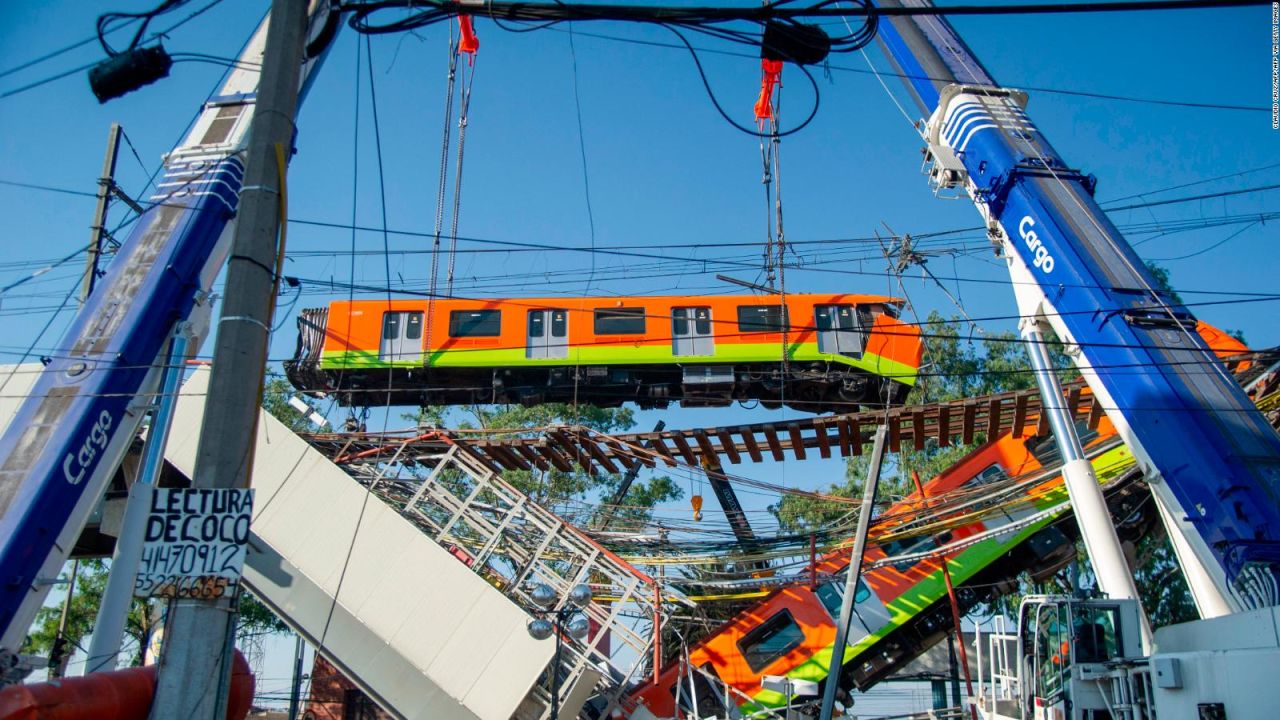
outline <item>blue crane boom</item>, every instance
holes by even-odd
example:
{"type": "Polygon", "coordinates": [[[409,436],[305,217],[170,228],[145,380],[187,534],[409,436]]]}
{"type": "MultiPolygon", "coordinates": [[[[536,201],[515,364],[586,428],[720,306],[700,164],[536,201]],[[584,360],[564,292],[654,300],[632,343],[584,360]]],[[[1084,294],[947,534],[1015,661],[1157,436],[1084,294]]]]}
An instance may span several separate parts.
{"type": "MultiPolygon", "coordinates": [[[[1038,314],[1057,334],[1145,471],[1175,540],[1195,555],[1182,563],[1195,562],[1227,604],[1223,611],[1280,603],[1275,590],[1280,572],[1280,438],[1206,347],[1187,308],[1158,286],[1148,269],[1093,198],[1094,178],[1066,164],[1025,113],[1027,94],[999,86],[943,16],[916,16],[881,19],[878,36],[922,111],[928,173],[935,192],[966,191],[986,220],[991,238],[1012,258],[1010,269],[1022,314],[1038,314]]],[[[927,0],[876,0],[879,7],[926,6],[927,0]]]]}
{"type": "MultiPolygon", "coordinates": [[[[168,155],[157,193],[76,318],[0,441],[0,669],[21,667],[18,651],[31,623],[89,515],[153,403],[168,342],[182,325],[195,338],[189,347],[195,353],[208,322],[208,293],[228,251],[244,170],[241,158],[251,124],[267,21],[263,22],[216,95],[208,100],[184,141],[168,155]]],[[[314,3],[310,20],[317,47],[302,69],[304,92],[336,27],[337,14],[327,13],[328,3],[314,3]]]]}

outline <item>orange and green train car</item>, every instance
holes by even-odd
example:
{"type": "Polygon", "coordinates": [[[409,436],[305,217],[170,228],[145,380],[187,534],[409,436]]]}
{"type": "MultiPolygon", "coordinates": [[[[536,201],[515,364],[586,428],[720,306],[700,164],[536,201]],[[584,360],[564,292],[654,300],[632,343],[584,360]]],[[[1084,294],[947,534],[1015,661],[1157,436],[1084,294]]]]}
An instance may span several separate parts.
{"type": "Polygon", "coordinates": [[[785,296],[687,296],[485,299],[412,299],[341,301],[301,312],[297,353],[284,367],[298,390],[334,394],[343,405],[582,402],[607,407],[633,401],[641,407],[664,407],[674,401],[686,406],[721,406],[749,400],[819,412],[901,403],[915,381],[923,348],[918,328],[897,319],[901,301],[892,297],[845,294],[789,294],[785,296]]]}
{"type": "MultiPolygon", "coordinates": [[[[1032,517],[1068,499],[1057,470],[1062,462],[1053,437],[1016,437],[1008,432],[979,447],[923,486],[924,496],[917,492],[892,505],[883,515],[887,528],[874,531],[888,542],[872,542],[864,554],[864,566],[895,556],[904,560],[865,571],[858,585],[840,681],[843,688],[867,688],[898,670],[951,632],[953,626],[940,557],[927,557],[928,551],[958,542],[946,558],[962,611],[1015,589],[1017,576],[1024,571],[1039,579],[1049,576],[1075,557],[1075,523],[1061,521],[1061,513],[1032,517]],[[893,540],[894,521],[927,514],[932,498],[1023,476],[1039,478],[1023,491],[1030,502],[939,533],[893,540]]],[[[765,674],[826,683],[836,632],[834,619],[841,607],[848,550],[824,556],[813,573],[824,580],[814,587],[800,582],[776,590],[689,649],[689,663],[703,672],[688,674],[678,664],[664,668],[657,682],[639,687],[629,699],[643,709],[632,717],[677,717],[690,717],[695,696],[698,717],[723,716],[726,693],[741,714],[784,706],[786,697],[761,687],[765,674]]],[[[1076,428],[1100,482],[1114,487],[1108,501],[1122,539],[1137,540],[1153,520],[1146,494],[1125,483],[1136,475],[1136,465],[1105,415],[1092,430],[1080,422],[1076,428]]],[[[1239,359],[1249,348],[1212,326],[1201,322],[1197,330],[1220,359],[1235,358],[1238,372],[1248,366],[1239,359]]]]}
{"type": "MultiPolygon", "coordinates": [[[[939,557],[910,557],[984,533],[990,534],[950,553],[948,563],[962,611],[1014,588],[1018,574],[1028,570],[1036,577],[1046,577],[1074,558],[1073,526],[1032,516],[1067,499],[1060,475],[1048,475],[1025,491],[1032,502],[935,534],[869,544],[864,557],[864,567],[887,558],[905,556],[903,561],[866,570],[858,582],[840,686],[864,689],[888,676],[943,638],[953,625],[939,557]],[[1011,528],[1006,534],[995,534],[1003,525],[1011,528]]],[[[725,715],[725,694],[741,714],[784,706],[785,696],[761,687],[765,674],[826,683],[836,632],[834,619],[841,605],[849,551],[835,552],[817,561],[817,585],[799,583],[778,589],[688,650],[689,663],[703,671],[692,676],[678,664],[663,669],[657,682],[640,687],[630,699],[645,709],[633,717],[677,718],[677,696],[680,704],[679,717],[692,717],[692,697],[697,696],[698,717],[725,715]]],[[[926,499],[1056,468],[1061,463],[1052,437],[1016,438],[1007,433],[984,445],[923,486],[926,499]]],[[[1100,481],[1116,480],[1134,467],[1134,462],[1104,417],[1096,430],[1079,429],[1100,481]]],[[[925,513],[929,504],[916,492],[886,510],[884,518],[909,518],[925,513]]],[[[1139,494],[1131,494],[1119,516],[1132,518],[1139,494]]]]}

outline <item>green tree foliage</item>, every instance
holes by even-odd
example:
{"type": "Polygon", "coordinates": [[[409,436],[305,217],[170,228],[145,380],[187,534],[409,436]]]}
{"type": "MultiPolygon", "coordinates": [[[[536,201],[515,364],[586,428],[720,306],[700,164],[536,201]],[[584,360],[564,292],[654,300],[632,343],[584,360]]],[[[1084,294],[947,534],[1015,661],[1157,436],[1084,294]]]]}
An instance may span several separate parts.
{"type": "MultiPolygon", "coordinates": [[[[79,562],[68,612],[62,652],[55,657],[54,653],[63,607],[63,600],[41,608],[23,646],[22,653],[51,658],[50,677],[62,676],[66,663],[77,650],[87,651],[87,640],[92,633],[109,575],[110,563],[101,559],[87,559],[79,562]]],[[[130,666],[140,666],[152,636],[160,626],[161,601],[133,597],[127,617],[121,649],[121,662],[130,666]]],[[[237,636],[279,633],[290,629],[251,595],[247,592],[241,595],[237,636]]],[[[72,564],[68,563],[63,577],[70,578],[72,564]]]]}
{"type": "Polygon", "coordinates": [[[294,428],[300,427],[304,415],[288,404],[288,400],[295,394],[295,390],[284,377],[277,375],[269,375],[264,382],[262,404],[264,409],[282,423],[289,427],[294,428]]]}
{"type": "MultiPolygon", "coordinates": [[[[102,560],[87,560],[80,563],[75,573],[74,587],[68,609],[64,641],[60,649],[56,647],[63,602],[45,606],[38,611],[35,622],[21,652],[50,658],[50,677],[61,677],[71,655],[77,648],[85,649],[84,639],[91,634],[107,579],[107,568],[102,560]]],[[[131,636],[132,653],[136,664],[140,664],[139,647],[145,647],[145,639],[133,635],[135,615],[141,615],[136,601],[130,615],[127,630],[131,636]]],[[[68,564],[63,579],[70,579],[72,564],[68,564]]]]}

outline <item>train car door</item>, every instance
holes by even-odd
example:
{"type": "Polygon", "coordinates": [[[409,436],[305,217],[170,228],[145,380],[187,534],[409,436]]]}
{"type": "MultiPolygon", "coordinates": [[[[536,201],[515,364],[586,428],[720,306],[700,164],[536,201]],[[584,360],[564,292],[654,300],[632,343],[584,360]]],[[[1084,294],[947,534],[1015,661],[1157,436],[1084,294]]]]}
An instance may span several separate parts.
{"type": "Polygon", "coordinates": [[[566,358],[568,354],[567,331],[567,311],[560,309],[546,309],[542,310],[532,310],[528,312],[526,357],[530,359],[566,358]]]}
{"type": "Polygon", "coordinates": [[[838,305],[815,305],[815,323],[817,331],[819,352],[855,356],[861,356],[864,350],[864,332],[858,320],[858,316],[853,305],[842,304],[838,305]]]}
{"type": "MultiPolygon", "coordinates": [[[[868,587],[860,577],[856,586],[853,609],[853,620],[850,624],[846,642],[851,647],[867,636],[876,633],[891,621],[892,615],[879,596],[868,587]]],[[[816,594],[833,621],[838,621],[843,597],[844,585],[843,581],[831,581],[818,586],[816,594]]],[[[847,655],[846,662],[850,659],[847,655]]]]}
{"type": "Polygon", "coordinates": [[[673,354],[677,356],[714,356],[714,338],[711,326],[711,313],[709,307],[679,307],[672,310],[672,332],[673,354]]]}
{"type": "Polygon", "coordinates": [[[411,311],[400,312],[390,311],[384,314],[379,354],[379,361],[387,362],[421,361],[423,352],[422,342],[424,313],[411,311]]]}

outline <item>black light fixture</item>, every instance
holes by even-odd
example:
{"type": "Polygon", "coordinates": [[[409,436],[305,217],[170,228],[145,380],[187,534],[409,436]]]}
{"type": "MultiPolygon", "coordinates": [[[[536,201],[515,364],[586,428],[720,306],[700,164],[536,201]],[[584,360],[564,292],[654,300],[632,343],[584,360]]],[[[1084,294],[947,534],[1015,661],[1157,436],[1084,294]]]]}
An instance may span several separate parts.
{"type": "Polygon", "coordinates": [[[89,83],[100,104],[168,76],[173,61],[161,45],[157,45],[153,47],[135,48],[112,56],[89,70],[89,83]]]}
{"type": "Polygon", "coordinates": [[[820,63],[828,56],[832,41],[820,26],[789,21],[785,22],[770,20],[765,23],[765,27],[761,43],[761,57],[765,59],[787,61],[802,65],[808,65],[820,63]]]}

